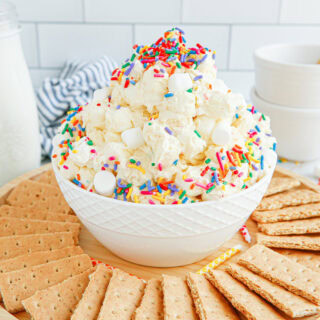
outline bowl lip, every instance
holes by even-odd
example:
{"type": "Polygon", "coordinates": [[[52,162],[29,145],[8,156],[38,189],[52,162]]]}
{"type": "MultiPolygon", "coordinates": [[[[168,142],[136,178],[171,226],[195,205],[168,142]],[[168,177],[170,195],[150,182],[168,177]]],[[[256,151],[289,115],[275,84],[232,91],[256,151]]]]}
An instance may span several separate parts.
{"type": "Polygon", "coordinates": [[[291,107],[283,105],[273,103],[273,102],[268,101],[261,97],[257,91],[256,86],[252,86],[250,94],[252,100],[252,97],[257,100],[271,108],[280,109],[286,112],[290,112],[302,115],[307,115],[305,114],[312,115],[320,115],[320,108],[313,108],[295,107],[291,107]]]}
{"type": "Polygon", "coordinates": [[[240,195],[244,195],[251,192],[251,190],[258,188],[262,184],[269,179],[271,180],[274,171],[277,163],[277,156],[275,152],[274,162],[263,177],[257,182],[253,185],[244,190],[227,196],[221,199],[204,201],[192,203],[182,204],[177,205],[167,204],[163,205],[161,204],[157,204],[153,205],[149,204],[137,203],[119,200],[103,196],[93,192],[88,192],[88,191],[78,187],[70,181],[62,176],[59,171],[53,160],[52,165],[55,175],[59,177],[58,181],[61,180],[65,182],[69,187],[78,192],[83,193],[97,199],[107,201],[113,204],[121,205],[126,206],[136,206],[136,207],[157,209],[164,208],[174,208],[172,207],[181,208],[188,208],[197,206],[201,206],[213,204],[220,204],[226,201],[231,199],[236,198],[240,195]]]}
{"type": "Polygon", "coordinates": [[[305,71],[319,73],[320,75],[320,66],[315,64],[291,63],[293,62],[281,62],[268,58],[263,55],[265,50],[270,49],[276,49],[288,47],[302,47],[300,48],[315,47],[320,48],[320,44],[311,43],[307,44],[289,43],[284,43],[280,44],[275,44],[267,45],[260,47],[256,49],[255,50],[253,55],[254,55],[255,62],[264,62],[272,66],[284,67],[290,69],[294,68],[297,69],[301,69],[305,71]]]}

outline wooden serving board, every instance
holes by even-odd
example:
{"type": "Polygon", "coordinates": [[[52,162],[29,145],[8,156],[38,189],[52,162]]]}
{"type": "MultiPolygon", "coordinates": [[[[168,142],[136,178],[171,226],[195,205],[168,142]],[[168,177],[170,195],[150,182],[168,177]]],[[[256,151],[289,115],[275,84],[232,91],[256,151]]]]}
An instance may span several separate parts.
{"type": "MultiPolygon", "coordinates": [[[[182,267],[166,268],[161,268],[147,267],[128,262],[116,256],[111,252],[100,244],[88,231],[84,226],[83,226],[80,236],[80,245],[88,255],[97,260],[99,260],[115,267],[121,268],[125,271],[147,280],[151,278],[159,278],[163,273],[171,275],[183,276],[188,272],[196,272],[215,258],[230,248],[238,244],[242,244],[245,251],[249,246],[243,239],[240,233],[236,233],[232,239],[225,243],[210,256],[196,263],[182,267]]],[[[0,205],[5,203],[6,199],[12,188],[14,188],[20,181],[28,179],[32,179],[36,180],[39,175],[51,168],[51,164],[48,164],[25,174],[19,177],[0,188],[0,205]]],[[[293,177],[301,181],[302,186],[320,192],[320,187],[308,179],[278,166],[275,172],[274,176],[284,176],[282,175],[293,177]]],[[[14,320],[18,319],[23,320],[30,320],[30,318],[24,311],[13,316],[6,311],[0,306],[0,320],[14,320]]],[[[257,230],[256,224],[250,219],[246,223],[252,238],[252,243],[254,243],[257,230]]]]}

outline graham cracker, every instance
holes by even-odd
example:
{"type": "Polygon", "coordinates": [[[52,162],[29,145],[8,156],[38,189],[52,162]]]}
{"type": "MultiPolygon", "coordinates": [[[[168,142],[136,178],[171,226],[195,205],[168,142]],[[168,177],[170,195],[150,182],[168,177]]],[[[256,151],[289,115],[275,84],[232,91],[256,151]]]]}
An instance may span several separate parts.
{"type": "Polygon", "coordinates": [[[252,271],[277,284],[296,294],[301,296],[316,304],[320,304],[320,278],[318,273],[302,265],[297,263],[282,255],[264,246],[257,244],[252,247],[240,256],[238,263],[246,267],[252,271]]]}
{"type": "Polygon", "coordinates": [[[98,317],[105,295],[108,286],[112,275],[112,271],[102,264],[99,264],[96,269],[96,270],[90,277],[89,283],[82,297],[74,311],[72,315],[71,320],[94,320],[98,317]]]}
{"type": "Polygon", "coordinates": [[[37,290],[41,290],[47,288],[60,282],[71,276],[79,274],[92,267],[91,259],[88,255],[83,254],[76,256],[70,257],[54,261],[44,264],[34,266],[20,270],[10,272],[0,275],[0,290],[6,309],[11,313],[15,313],[23,310],[22,300],[24,300],[33,295],[37,290]]]}
{"type": "Polygon", "coordinates": [[[0,273],[4,273],[22,269],[41,264],[47,263],[51,261],[58,260],[64,258],[73,256],[83,254],[82,248],[78,246],[72,246],[50,251],[42,251],[30,253],[18,256],[17,257],[1,261],[0,262],[0,273]]]}
{"type": "Polygon", "coordinates": [[[263,198],[261,202],[257,208],[257,210],[270,210],[279,209],[284,207],[302,205],[304,204],[320,202],[320,193],[315,192],[308,189],[301,189],[297,190],[291,190],[278,194],[263,198]]]}
{"type": "Polygon", "coordinates": [[[258,224],[258,230],[266,234],[271,235],[288,235],[301,234],[305,234],[320,233],[320,218],[311,218],[311,219],[280,222],[260,224],[258,224]]]}
{"type": "Polygon", "coordinates": [[[192,296],[196,309],[198,315],[200,320],[208,320],[212,319],[227,320],[239,320],[239,318],[235,311],[229,303],[219,291],[206,279],[204,275],[192,273],[187,274],[187,282],[189,287],[191,291],[192,296]]]}
{"type": "Polygon", "coordinates": [[[288,207],[281,209],[276,210],[258,211],[253,212],[251,218],[255,221],[261,223],[270,223],[274,222],[287,221],[304,219],[316,217],[320,217],[320,203],[314,203],[298,206],[292,207],[288,207]]]}
{"type": "Polygon", "coordinates": [[[166,275],[162,275],[162,284],[164,299],[164,320],[174,320],[178,319],[191,320],[197,320],[197,315],[193,303],[192,297],[186,281],[181,278],[173,276],[166,275]]]}
{"type": "Polygon", "coordinates": [[[104,300],[103,304],[98,317],[98,320],[131,320],[135,310],[138,306],[140,302],[144,292],[145,285],[144,281],[128,274],[118,269],[114,269],[104,300]]]}
{"type": "Polygon", "coordinates": [[[0,261],[6,259],[13,258],[17,256],[35,252],[59,249],[66,247],[74,246],[74,241],[72,232],[61,232],[59,233],[38,234],[30,235],[18,236],[0,237],[0,261]]]}
{"type": "Polygon", "coordinates": [[[232,305],[248,319],[253,320],[283,320],[285,319],[266,302],[259,296],[254,293],[250,290],[244,285],[240,282],[236,280],[226,272],[221,270],[214,270],[210,269],[208,274],[206,274],[207,277],[224,296],[230,301],[232,305]]]}
{"type": "Polygon", "coordinates": [[[63,222],[79,223],[79,219],[76,216],[72,215],[62,214],[64,213],[49,212],[43,211],[39,209],[33,208],[27,208],[15,207],[7,205],[4,205],[0,206],[0,217],[11,217],[25,219],[43,220],[63,222]]]}
{"type": "Polygon", "coordinates": [[[143,297],[140,306],[136,310],[133,317],[133,320],[163,320],[163,295],[161,283],[161,280],[155,279],[150,279],[147,283],[143,297]]]}
{"type": "Polygon", "coordinates": [[[287,177],[273,177],[265,194],[265,196],[269,196],[274,194],[286,191],[291,189],[295,187],[297,187],[301,184],[299,180],[287,177]]]}
{"type": "Polygon", "coordinates": [[[24,180],[17,185],[9,195],[7,199],[7,203],[13,206],[29,208],[30,207],[40,209],[45,212],[58,212],[66,214],[72,214],[72,210],[68,205],[61,192],[59,188],[46,184],[45,184],[30,180],[24,180]]]}
{"type": "Polygon", "coordinates": [[[276,236],[271,236],[260,233],[257,233],[257,243],[264,245],[268,247],[279,248],[294,249],[305,250],[320,251],[320,236],[312,235],[305,236],[301,235],[276,236]]]}
{"type": "Polygon", "coordinates": [[[40,175],[39,175],[36,181],[46,184],[52,185],[52,186],[60,188],[57,181],[53,170],[49,170],[44,172],[40,175]]]}
{"type": "Polygon", "coordinates": [[[79,274],[68,278],[62,282],[43,290],[38,291],[33,295],[22,302],[23,306],[30,315],[33,320],[46,320],[50,319],[57,320],[69,320],[71,315],[87,286],[89,281],[89,276],[95,269],[91,268],[79,274]]]}
{"type": "Polygon", "coordinates": [[[70,232],[73,234],[75,243],[79,242],[78,241],[80,230],[80,224],[76,223],[37,220],[24,219],[8,217],[0,217],[0,237],[12,236],[17,235],[40,234],[46,233],[65,232],[70,232]]]}
{"type": "Polygon", "coordinates": [[[251,290],[255,292],[263,298],[275,306],[289,316],[294,318],[299,317],[308,316],[316,314],[320,311],[320,307],[312,303],[301,297],[294,294],[266,279],[257,275],[245,268],[235,263],[231,263],[227,266],[226,271],[233,277],[241,282],[245,285],[251,290]]]}
{"type": "Polygon", "coordinates": [[[318,253],[304,251],[294,250],[280,249],[276,249],[275,251],[281,254],[286,256],[297,263],[301,264],[313,270],[313,271],[320,272],[320,254],[318,253]]]}

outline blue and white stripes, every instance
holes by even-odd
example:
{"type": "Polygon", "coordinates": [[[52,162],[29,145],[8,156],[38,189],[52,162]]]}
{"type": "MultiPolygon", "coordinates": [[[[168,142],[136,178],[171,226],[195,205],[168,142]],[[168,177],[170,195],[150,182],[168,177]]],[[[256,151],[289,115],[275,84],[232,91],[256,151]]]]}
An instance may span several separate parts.
{"type": "Polygon", "coordinates": [[[95,90],[104,87],[109,84],[112,71],[116,68],[115,62],[106,56],[105,56],[94,62],[86,62],[75,60],[67,62],[64,67],[59,76],[54,78],[48,78],[44,80],[36,95],[39,116],[42,153],[43,156],[50,156],[52,152],[52,140],[60,124],[60,121],[65,117],[66,113],[70,107],[74,107],[78,105],[83,105],[89,102],[95,90]]]}

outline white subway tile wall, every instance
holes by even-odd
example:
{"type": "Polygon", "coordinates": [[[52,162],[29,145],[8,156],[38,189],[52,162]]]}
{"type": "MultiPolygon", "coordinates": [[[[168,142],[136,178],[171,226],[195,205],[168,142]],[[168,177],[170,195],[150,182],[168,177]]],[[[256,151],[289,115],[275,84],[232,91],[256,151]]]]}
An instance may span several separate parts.
{"type": "Polygon", "coordinates": [[[34,24],[30,24],[22,23],[21,28],[22,31],[21,34],[22,45],[27,63],[29,67],[38,67],[39,65],[38,47],[37,34],[37,26],[34,24]]]}
{"type": "Polygon", "coordinates": [[[35,87],[39,86],[45,77],[56,75],[66,59],[76,57],[82,59],[93,58],[106,54],[112,57],[119,63],[128,56],[134,43],[149,43],[173,26],[179,26],[184,29],[191,44],[198,42],[217,51],[218,76],[225,80],[232,91],[241,92],[247,97],[254,82],[252,51],[259,46],[272,43],[289,42],[320,43],[320,0],[176,0],[164,0],[160,1],[139,0],[10,0],[16,5],[22,25],[22,43],[35,87]]]}
{"type": "Polygon", "coordinates": [[[319,6],[320,8],[319,0],[282,0],[282,5],[281,10],[280,21],[281,23],[304,24],[320,24],[320,13],[319,6]]]}
{"type": "Polygon", "coordinates": [[[124,25],[116,24],[112,25],[96,24],[53,24],[38,24],[40,48],[40,65],[44,67],[60,67],[66,59],[75,58],[96,58],[104,54],[112,57],[116,57],[118,62],[123,61],[128,55],[133,44],[132,39],[132,27],[129,25],[124,25]]]}
{"type": "Polygon", "coordinates": [[[83,22],[83,4],[81,0],[16,0],[8,0],[13,2],[18,10],[19,16],[22,21],[39,22],[55,22],[59,21],[68,22],[83,22]]]}
{"type": "Polygon", "coordinates": [[[202,23],[228,23],[232,24],[237,23],[277,23],[280,0],[195,0],[184,0],[183,5],[183,11],[182,20],[183,22],[202,23]]]}
{"type": "Polygon", "coordinates": [[[148,0],[85,0],[85,21],[90,22],[123,23],[175,23],[180,20],[181,2],[183,0],[161,0],[161,2],[155,2],[148,0]]]}

